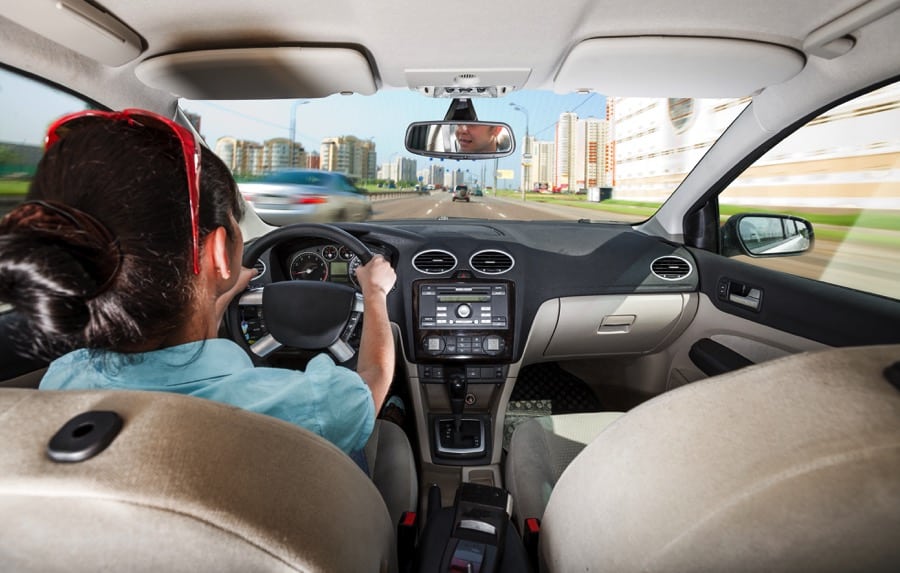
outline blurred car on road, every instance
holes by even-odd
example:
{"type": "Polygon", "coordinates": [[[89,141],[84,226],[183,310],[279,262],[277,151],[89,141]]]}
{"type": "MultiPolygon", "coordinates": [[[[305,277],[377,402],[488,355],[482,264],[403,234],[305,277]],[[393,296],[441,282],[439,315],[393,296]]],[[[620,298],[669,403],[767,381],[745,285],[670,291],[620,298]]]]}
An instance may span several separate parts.
{"type": "Polygon", "coordinates": [[[258,181],[238,185],[243,196],[263,220],[272,225],[282,225],[303,222],[364,221],[372,215],[372,208],[366,192],[357,187],[345,174],[311,169],[284,169],[271,172],[258,181]]]}
{"type": "Polygon", "coordinates": [[[457,185],[454,190],[452,198],[454,202],[458,200],[468,202],[470,201],[469,191],[468,186],[464,185],[457,185]]]}

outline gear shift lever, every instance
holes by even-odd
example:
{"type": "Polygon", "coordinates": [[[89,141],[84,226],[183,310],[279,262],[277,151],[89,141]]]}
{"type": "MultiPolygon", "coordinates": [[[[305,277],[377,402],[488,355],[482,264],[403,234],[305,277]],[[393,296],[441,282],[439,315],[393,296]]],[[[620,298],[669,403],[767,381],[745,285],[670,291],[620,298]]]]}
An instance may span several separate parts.
{"type": "Polygon", "coordinates": [[[454,423],[455,434],[458,435],[461,430],[461,423],[467,389],[467,382],[464,376],[460,374],[450,374],[448,382],[448,392],[454,423]]]}
{"type": "Polygon", "coordinates": [[[445,383],[450,404],[451,415],[436,416],[434,420],[435,426],[435,447],[438,454],[454,457],[476,458],[485,456],[486,451],[485,438],[485,415],[471,414],[463,418],[468,390],[468,385],[464,369],[460,368],[447,372],[445,383]]]}

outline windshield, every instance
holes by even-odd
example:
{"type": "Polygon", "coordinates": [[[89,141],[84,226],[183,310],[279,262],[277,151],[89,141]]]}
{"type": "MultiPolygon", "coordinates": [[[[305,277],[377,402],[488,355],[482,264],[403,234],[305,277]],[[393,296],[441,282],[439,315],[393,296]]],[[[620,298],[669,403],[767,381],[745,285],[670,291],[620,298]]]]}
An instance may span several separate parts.
{"type": "MultiPolygon", "coordinates": [[[[592,220],[634,223],[645,220],[657,210],[748,102],[749,98],[722,100],[611,98],[595,93],[563,95],[540,91],[521,91],[504,98],[472,100],[479,120],[509,124],[516,141],[516,152],[507,157],[483,160],[436,159],[413,155],[403,147],[408,124],[443,119],[451,100],[425,97],[412,91],[393,90],[371,96],[339,95],[313,100],[221,101],[181,100],[181,105],[208,143],[232,170],[239,184],[264,181],[313,185],[314,171],[302,176],[276,172],[284,168],[301,168],[346,174],[356,187],[368,192],[362,197],[372,206],[364,214],[345,204],[327,211],[337,216],[382,220],[453,217],[516,220],[592,220]],[[453,191],[465,188],[475,195],[469,202],[451,201],[453,191]]],[[[258,201],[253,205],[263,220],[279,225],[312,217],[311,208],[291,214],[269,212],[258,201]]]]}

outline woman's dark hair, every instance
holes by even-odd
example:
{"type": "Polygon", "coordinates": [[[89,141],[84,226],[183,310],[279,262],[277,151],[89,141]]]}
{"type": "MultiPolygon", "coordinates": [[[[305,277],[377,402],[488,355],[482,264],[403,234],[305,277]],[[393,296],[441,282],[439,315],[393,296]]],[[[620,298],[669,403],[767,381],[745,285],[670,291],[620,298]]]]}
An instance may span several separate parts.
{"type": "MultiPolygon", "coordinates": [[[[192,246],[189,198],[182,148],[175,134],[118,120],[104,120],[77,128],[49,148],[41,160],[25,202],[8,215],[0,225],[0,300],[11,303],[31,328],[24,354],[50,359],[76,348],[102,349],[126,352],[154,349],[184,325],[194,294],[192,246]]],[[[237,187],[226,165],[206,147],[202,151],[199,210],[201,246],[203,238],[221,225],[234,239],[234,221],[240,221],[243,213],[237,187]]]]}

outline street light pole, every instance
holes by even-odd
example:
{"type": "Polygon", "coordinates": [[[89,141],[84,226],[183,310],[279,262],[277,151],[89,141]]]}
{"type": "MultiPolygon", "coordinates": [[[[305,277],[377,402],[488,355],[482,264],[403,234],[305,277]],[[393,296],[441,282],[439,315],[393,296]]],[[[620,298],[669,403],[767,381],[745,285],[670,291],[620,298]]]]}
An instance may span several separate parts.
{"type": "Polygon", "coordinates": [[[298,100],[293,102],[291,107],[289,135],[290,141],[290,156],[289,161],[290,167],[294,167],[295,159],[295,155],[296,123],[296,114],[298,106],[310,103],[309,101],[303,100],[298,100]]]}
{"type": "Polygon", "coordinates": [[[525,143],[523,147],[522,178],[522,200],[526,200],[526,195],[527,187],[526,183],[530,181],[530,163],[526,165],[526,161],[530,162],[531,160],[529,118],[529,114],[527,109],[517,104],[511,102],[508,104],[517,111],[521,112],[525,115],[526,121],[526,126],[525,143]]]}

